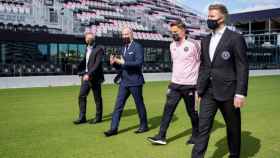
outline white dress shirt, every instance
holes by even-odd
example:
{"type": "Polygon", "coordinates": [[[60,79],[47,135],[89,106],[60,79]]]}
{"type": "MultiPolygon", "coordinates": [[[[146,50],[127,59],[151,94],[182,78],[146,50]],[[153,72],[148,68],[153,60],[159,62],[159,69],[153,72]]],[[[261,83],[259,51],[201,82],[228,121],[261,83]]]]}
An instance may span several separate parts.
{"type": "Polygon", "coordinates": [[[87,46],[86,59],[86,72],[88,72],[88,64],[89,58],[92,52],[92,48],[94,47],[90,46],[87,46]]]}
{"type": "Polygon", "coordinates": [[[212,32],[211,41],[210,39],[209,54],[211,62],[213,61],[214,55],[217,47],[226,29],[226,27],[224,27],[224,28],[218,31],[214,32],[212,32]]]}
{"type": "MultiPolygon", "coordinates": [[[[226,29],[226,27],[224,27],[224,28],[215,32],[213,30],[210,42],[209,51],[209,56],[212,63],[215,53],[216,49],[226,29]]],[[[245,96],[240,94],[235,94],[235,97],[245,98],[245,96]]]]}

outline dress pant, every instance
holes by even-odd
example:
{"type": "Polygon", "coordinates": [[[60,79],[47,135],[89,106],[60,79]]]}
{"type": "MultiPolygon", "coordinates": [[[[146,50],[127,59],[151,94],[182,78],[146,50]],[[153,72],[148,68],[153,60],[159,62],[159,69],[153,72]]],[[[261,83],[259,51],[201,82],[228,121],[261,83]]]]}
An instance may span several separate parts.
{"type": "Polygon", "coordinates": [[[81,119],[85,119],[86,117],[86,113],[87,97],[90,91],[90,89],[92,89],[95,103],[96,105],[96,120],[102,120],[103,105],[101,91],[101,83],[92,83],[89,81],[82,81],[81,88],[80,86],[79,103],[80,114],[79,117],[81,119]]]}
{"type": "Polygon", "coordinates": [[[147,118],[146,109],[144,104],[142,92],[143,88],[143,86],[134,86],[128,87],[121,85],[120,84],[118,94],[115,106],[113,113],[111,125],[111,130],[118,130],[118,128],[121,116],[122,113],[126,102],[131,93],[133,97],[135,102],[137,111],[138,111],[138,115],[140,120],[140,128],[148,128],[147,122],[147,118]]]}
{"type": "Polygon", "coordinates": [[[165,138],[166,136],[167,130],[172,119],[172,117],[174,113],[181,98],[183,98],[185,105],[186,110],[191,120],[192,128],[192,136],[195,137],[198,135],[198,122],[199,120],[197,111],[195,109],[195,89],[193,88],[185,88],[188,86],[183,86],[183,85],[178,88],[175,89],[169,88],[167,94],[166,101],[162,118],[160,128],[159,134],[160,136],[165,138]]]}
{"type": "Polygon", "coordinates": [[[192,158],[204,158],[205,152],[206,152],[214,119],[215,116],[218,109],[220,109],[221,112],[226,124],[228,146],[230,154],[229,158],[238,158],[240,157],[241,135],[241,117],[240,110],[239,108],[235,108],[233,104],[233,98],[232,100],[224,101],[219,101],[213,98],[213,90],[211,86],[210,86],[202,97],[201,102],[199,116],[199,135],[196,141],[196,143],[192,151],[192,158]]]}

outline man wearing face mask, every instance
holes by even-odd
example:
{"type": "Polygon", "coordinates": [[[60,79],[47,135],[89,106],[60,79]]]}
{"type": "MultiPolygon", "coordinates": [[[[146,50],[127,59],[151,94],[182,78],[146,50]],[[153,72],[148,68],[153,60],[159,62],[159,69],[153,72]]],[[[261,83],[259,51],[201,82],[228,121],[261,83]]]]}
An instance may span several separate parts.
{"type": "Polygon", "coordinates": [[[196,138],[198,134],[198,114],[195,108],[195,98],[196,84],[198,75],[198,71],[200,63],[200,46],[199,42],[189,38],[186,39],[186,27],[182,21],[176,21],[170,24],[172,36],[174,41],[171,43],[170,48],[171,56],[173,65],[172,70],[172,76],[171,83],[169,84],[166,96],[166,101],[162,118],[159,132],[156,136],[152,137],[148,137],[149,141],[154,144],[159,144],[163,145],[167,144],[166,139],[166,133],[173,115],[180,100],[183,98],[185,105],[186,110],[191,120],[192,128],[192,134],[191,138],[187,142],[187,144],[194,144],[196,138]]]}
{"type": "Polygon", "coordinates": [[[73,122],[75,123],[73,124],[80,124],[85,123],[87,122],[86,117],[86,111],[87,97],[89,93],[90,89],[92,89],[96,106],[96,115],[95,119],[91,120],[89,123],[93,124],[98,123],[102,121],[102,117],[103,105],[101,93],[101,84],[104,80],[104,76],[102,62],[103,57],[104,53],[104,50],[102,46],[98,45],[94,42],[95,38],[95,29],[87,29],[85,32],[85,40],[87,45],[85,57],[84,58],[78,66],[79,74],[82,78],[81,86],[79,96],[79,111],[80,109],[79,118],[73,122]]]}
{"type": "Polygon", "coordinates": [[[121,116],[127,99],[132,93],[135,102],[139,117],[140,121],[140,125],[138,129],[134,133],[142,133],[148,131],[147,116],[143,98],[143,90],[144,78],[142,72],[142,68],[144,60],[144,49],[140,44],[133,40],[133,33],[131,29],[126,26],[122,31],[122,37],[124,44],[121,50],[121,57],[110,56],[110,64],[114,66],[119,71],[120,77],[119,89],[112,117],[111,127],[108,131],[104,132],[105,136],[109,137],[118,133],[118,128],[121,116]]]}
{"type": "Polygon", "coordinates": [[[227,8],[223,5],[219,4],[209,5],[208,12],[208,27],[214,31],[211,34],[202,40],[202,46],[201,63],[199,71],[198,82],[197,86],[198,90],[198,94],[201,99],[199,117],[199,134],[192,152],[192,158],[203,158],[206,152],[213,122],[216,113],[219,108],[225,121],[226,125],[227,137],[229,153],[229,158],[240,158],[241,134],[241,119],[240,108],[245,105],[245,98],[247,94],[248,82],[248,62],[246,52],[247,47],[244,38],[240,34],[231,31],[225,27],[225,21],[228,15],[227,8]]]}

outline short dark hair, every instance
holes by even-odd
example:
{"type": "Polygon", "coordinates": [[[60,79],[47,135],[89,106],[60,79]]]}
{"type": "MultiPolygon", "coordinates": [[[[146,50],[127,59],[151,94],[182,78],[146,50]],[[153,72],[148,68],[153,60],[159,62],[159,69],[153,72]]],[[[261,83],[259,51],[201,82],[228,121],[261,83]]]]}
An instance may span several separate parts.
{"type": "Polygon", "coordinates": [[[180,20],[176,20],[178,21],[171,22],[170,27],[177,26],[178,28],[186,30],[186,26],[184,22],[180,20]]]}
{"type": "Polygon", "coordinates": [[[229,13],[228,10],[225,5],[221,4],[213,4],[209,6],[208,9],[209,10],[217,10],[225,16],[225,18],[227,18],[229,13]]]}

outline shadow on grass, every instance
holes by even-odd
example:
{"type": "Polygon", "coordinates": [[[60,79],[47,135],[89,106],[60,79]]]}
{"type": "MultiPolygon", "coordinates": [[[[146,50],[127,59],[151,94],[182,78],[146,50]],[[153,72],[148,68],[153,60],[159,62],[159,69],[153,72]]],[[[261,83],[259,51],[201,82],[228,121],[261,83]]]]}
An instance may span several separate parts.
{"type": "MultiPolygon", "coordinates": [[[[150,125],[150,130],[157,129],[155,128],[159,127],[161,122],[162,116],[155,116],[157,117],[150,118],[148,121],[148,122],[150,125]]],[[[171,122],[170,123],[174,122],[178,120],[178,118],[175,114],[172,118],[171,122]]]]}
{"type": "MultiPolygon", "coordinates": [[[[241,158],[257,157],[256,156],[256,155],[259,151],[261,146],[261,142],[260,139],[257,138],[253,136],[252,137],[252,133],[248,131],[243,131],[241,134],[242,142],[241,147],[242,145],[241,154],[241,158]]],[[[213,158],[223,158],[228,152],[227,138],[225,137],[224,137],[216,143],[217,148],[218,148],[214,153],[212,157],[213,158]]]]}
{"type": "MultiPolygon", "coordinates": [[[[187,136],[187,135],[191,135],[192,133],[192,129],[190,129],[192,128],[188,129],[178,134],[167,139],[167,143],[168,141],[169,143],[181,138],[187,136]]],[[[224,128],[225,126],[225,125],[215,120],[214,119],[213,129],[212,127],[212,132],[213,132],[218,129],[220,128],[224,128]]]]}
{"type": "MultiPolygon", "coordinates": [[[[162,116],[157,116],[150,118],[149,120],[148,118],[148,123],[150,126],[149,125],[149,130],[155,129],[160,126],[162,116]]],[[[135,125],[124,129],[119,130],[118,134],[119,133],[122,133],[127,132],[131,130],[135,129],[139,127],[139,125],[135,125]]],[[[170,121],[173,122],[174,122],[178,120],[178,117],[175,115],[174,115],[172,120],[170,121]]]]}
{"type": "MultiPolygon", "coordinates": [[[[137,114],[137,110],[135,109],[125,109],[122,114],[121,117],[127,117],[132,116],[136,114],[137,114]]],[[[109,114],[108,114],[104,116],[103,116],[102,120],[104,121],[102,122],[111,121],[112,117],[112,113],[111,113],[109,114]]],[[[91,120],[93,120],[92,118],[91,120]]]]}

